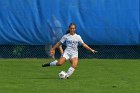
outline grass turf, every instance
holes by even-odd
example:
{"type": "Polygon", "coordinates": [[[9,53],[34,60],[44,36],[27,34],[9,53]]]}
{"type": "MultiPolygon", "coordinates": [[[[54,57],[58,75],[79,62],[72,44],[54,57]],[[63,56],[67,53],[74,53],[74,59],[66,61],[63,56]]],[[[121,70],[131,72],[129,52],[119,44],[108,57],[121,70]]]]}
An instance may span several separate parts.
{"type": "Polygon", "coordinates": [[[0,59],[0,93],[139,93],[140,89],[140,61],[138,58],[137,60],[123,59],[80,59],[79,62],[78,67],[70,78],[66,80],[62,80],[58,78],[58,74],[61,70],[65,70],[66,71],[69,67],[70,66],[69,62],[66,62],[63,66],[59,67],[55,67],[43,68],[41,67],[42,63],[52,61],[51,59],[0,59]]]}

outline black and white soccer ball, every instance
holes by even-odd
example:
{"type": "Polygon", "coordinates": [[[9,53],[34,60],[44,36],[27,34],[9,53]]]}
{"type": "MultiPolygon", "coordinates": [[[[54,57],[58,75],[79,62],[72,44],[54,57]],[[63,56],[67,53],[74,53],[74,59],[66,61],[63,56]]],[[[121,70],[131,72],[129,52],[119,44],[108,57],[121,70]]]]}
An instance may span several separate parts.
{"type": "Polygon", "coordinates": [[[65,71],[61,71],[58,75],[60,79],[67,79],[67,73],[65,71]]]}

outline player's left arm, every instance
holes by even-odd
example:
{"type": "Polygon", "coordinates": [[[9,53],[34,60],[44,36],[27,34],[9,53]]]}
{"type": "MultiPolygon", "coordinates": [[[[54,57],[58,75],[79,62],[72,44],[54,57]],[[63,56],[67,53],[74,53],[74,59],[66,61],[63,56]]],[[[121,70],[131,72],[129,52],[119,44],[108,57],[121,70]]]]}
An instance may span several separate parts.
{"type": "Polygon", "coordinates": [[[79,37],[79,41],[81,45],[82,43],[82,46],[88,50],[89,50],[93,53],[95,54],[97,51],[91,48],[85,43],[84,42],[81,37],[80,35],[79,37]]]}
{"type": "Polygon", "coordinates": [[[83,42],[82,44],[84,48],[87,48],[85,49],[92,51],[90,52],[96,53],[97,51],[91,48],[86,44],[83,42]]]}

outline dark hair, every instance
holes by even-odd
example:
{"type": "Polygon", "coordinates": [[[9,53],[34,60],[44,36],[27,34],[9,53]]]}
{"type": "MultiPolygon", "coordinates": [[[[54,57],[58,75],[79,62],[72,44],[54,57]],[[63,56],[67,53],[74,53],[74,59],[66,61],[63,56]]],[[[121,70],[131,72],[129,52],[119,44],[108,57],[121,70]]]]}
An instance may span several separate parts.
{"type": "MultiPolygon", "coordinates": [[[[71,23],[70,22],[69,29],[72,25],[74,25],[76,29],[76,24],[75,23],[71,23]]],[[[70,33],[70,30],[68,29],[66,33],[66,34],[70,33]]]]}

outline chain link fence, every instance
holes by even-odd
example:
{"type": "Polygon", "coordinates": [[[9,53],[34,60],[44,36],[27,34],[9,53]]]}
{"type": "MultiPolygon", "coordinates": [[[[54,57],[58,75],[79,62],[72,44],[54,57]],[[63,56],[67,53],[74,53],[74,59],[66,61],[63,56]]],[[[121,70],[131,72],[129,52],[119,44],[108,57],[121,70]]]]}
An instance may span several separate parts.
{"type": "MultiPolygon", "coordinates": [[[[79,58],[92,58],[109,59],[117,59],[115,58],[120,59],[139,59],[140,57],[140,45],[128,46],[124,46],[108,45],[97,45],[93,46],[89,46],[98,51],[98,53],[94,54],[92,54],[92,53],[81,46],[79,48],[79,58]]],[[[49,53],[48,54],[50,47],[46,47],[45,45],[1,45],[0,48],[0,58],[50,58],[49,53]]],[[[56,50],[56,52],[55,57],[58,58],[62,55],[61,54],[60,55],[59,50],[56,50]]],[[[65,46],[63,46],[63,49],[65,49],[65,46]]]]}

